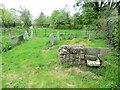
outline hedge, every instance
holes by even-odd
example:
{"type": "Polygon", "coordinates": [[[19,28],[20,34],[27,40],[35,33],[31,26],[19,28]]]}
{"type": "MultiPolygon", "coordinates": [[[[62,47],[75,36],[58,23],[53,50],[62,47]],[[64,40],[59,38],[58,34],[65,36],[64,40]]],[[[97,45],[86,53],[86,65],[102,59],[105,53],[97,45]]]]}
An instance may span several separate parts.
{"type": "Polygon", "coordinates": [[[35,25],[37,25],[37,27],[49,27],[51,25],[48,23],[40,23],[35,25]]]}
{"type": "Polygon", "coordinates": [[[78,30],[83,28],[83,25],[75,25],[71,24],[70,26],[70,24],[60,25],[61,24],[58,25],[50,24],[50,27],[53,28],[54,27],[56,29],[77,29],[78,30]]]}

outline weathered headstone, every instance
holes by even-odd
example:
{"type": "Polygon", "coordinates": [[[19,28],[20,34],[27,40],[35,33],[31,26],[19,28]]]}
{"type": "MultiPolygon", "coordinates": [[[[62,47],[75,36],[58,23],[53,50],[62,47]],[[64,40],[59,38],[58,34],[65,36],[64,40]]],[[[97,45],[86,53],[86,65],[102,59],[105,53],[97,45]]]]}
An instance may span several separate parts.
{"type": "Polygon", "coordinates": [[[91,41],[91,34],[88,34],[88,40],[91,41]]]}
{"type": "Polygon", "coordinates": [[[33,26],[31,26],[31,34],[30,38],[33,38],[33,26]]]}
{"type": "Polygon", "coordinates": [[[9,33],[10,38],[12,36],[14,36],[14,32],[13,32],[9,33]]]}
{"type": "Polygon", "coordinates": [[[25,35],[27,36],[24,38],[28,40],[28,33],[29,32],[25,31],[25,35]]]}
{"type": "Polygon", "coordinates": [[[53,46],[54,44],[54,35],[52,34],[49,35],[50,41],[50,42],[53,46]]]}
{"type": "Polygon", "coordinates": [[[57,34],[57,39],[60,40],[60,31],[58,31],[57,34]]]}
{"type": "Polygon", "coordinates": [[[23,35],[20,35],[19,37],[19,41],[23,41],[24,40],[23,35]]]}
{"type": "Polygon", "coordinates": [[[13,42],[11,43],[14,44],[18,42],[17,37],[14,37],[12,38],[9,39],[13,42]]]}

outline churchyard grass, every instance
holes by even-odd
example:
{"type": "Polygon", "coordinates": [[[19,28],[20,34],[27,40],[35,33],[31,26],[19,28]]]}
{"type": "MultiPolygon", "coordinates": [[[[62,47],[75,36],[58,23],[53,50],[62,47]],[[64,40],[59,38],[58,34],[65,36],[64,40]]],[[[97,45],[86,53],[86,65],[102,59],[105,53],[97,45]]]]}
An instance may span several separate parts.
{"type": "MultiPolygon", "coordinates": [[[[61,45],[69,45],[80,44],[84,44],[85,47],[108,47],[105,41],[101,39],[93,39],[90,43],[87,39],[87,36],[85,35],[74,37],[73,34],[71,39],[67,39],[71,36],[68,35],[64,36],[65,35],[60,35],[60,41],[58,41],[56,35],[55,38],[55,45],[53,46],[51,45],[49,40],[49,36],[44,36],[44,31],[41,30],[40,34],[41,33],[43,32],[43,36],[39,36],[37,35],[32,39],[30,39],[21,44],[16,46],[10,50],[7,51],[2,53],[2,87],[5,88],[108,88],[117,87],[118,79],[118,66],[117,68],[118,63],[117,61],[118,59],[116,55],[117,53],[113,50],[109,52],[105,57],[101,59],[108,62],[106,66],[96,67],[76,66],[72,66],[67,64],[61,64],[59,61],[58,54],[58,50],[61,45]]],[[[60,33],[65,31],[66,30],[61,30],[60,33]]],[[[51,34],[53,32],[49,30],[48,30],[51,34]]],[[[57,36],[57,29],[55,32],[57,36]]],[[[86,32],[80,31],[84,33],[86,32]]],[[[91,32],[95,33],[92,31],[91,31],[91,32]]]]}

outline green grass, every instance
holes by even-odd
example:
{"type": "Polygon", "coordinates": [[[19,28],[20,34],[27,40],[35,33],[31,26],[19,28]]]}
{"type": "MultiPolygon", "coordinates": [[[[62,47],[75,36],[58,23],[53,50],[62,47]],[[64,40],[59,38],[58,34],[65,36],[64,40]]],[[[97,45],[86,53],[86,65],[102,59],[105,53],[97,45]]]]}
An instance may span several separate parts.
{"type": "Polygon", "coordinates": [[[74,38],[71,40],[64,39],[64,34],[59,42],[58,40],[57,42],[57,37],[55,37],[55,45],[53,46],[52,47],[49,41],[49,37],[34,37],[34,38],[24,42],[8,51],[2,53],[2,87],[5,88],[108,88],[117,87],[118,73],[118,69],[119,68],[113,67],[117,65],[117,62],[116,63],[115,60],[117,61],[117,58],[115,55],[116,53],[113,49],[113,51],[108,53],[105,58],[102,58],[103,60],[113,64],[112,66],[108,64],[104,67],[92,68],[94,67],[76,66],[73,67],[67,64],[61,64],[58,59],[58,52],[59,46],[64,45],[84,44],[86,48],[87,47],[107,47],[106,43],[105,41],[100,39],[94,40],[93,39],[90,43],[87,39],[86,36],[84,36],[80,38],[74,38]],[[83,72],[81,73],[80,73],[76,70],[80,70],[83,72]],[[39,69],[35,68],[39,67],[39,69]]]}

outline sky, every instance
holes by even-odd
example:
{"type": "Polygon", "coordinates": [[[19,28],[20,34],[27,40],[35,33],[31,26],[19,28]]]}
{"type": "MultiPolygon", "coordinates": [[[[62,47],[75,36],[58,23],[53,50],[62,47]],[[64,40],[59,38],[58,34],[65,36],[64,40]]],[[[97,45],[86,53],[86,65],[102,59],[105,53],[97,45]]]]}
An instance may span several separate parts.
{"type": "Polygon", "coordinates": [[[8,9],[12,8],[19,9],[20,9],[19,6],[25,7],[25,8],[29,9],[34,19],[38,17],[41,12],[43,12],[45,15],[50,16],[54,10],[62,8],[64,8],[66,4],[69,6],[70,11],[70,15],[72,15],[76,12],[75,11],[73,7],[74,3],[75,5],[75,0],[0,0],[0,4],[1,3],[8,9]]]}

